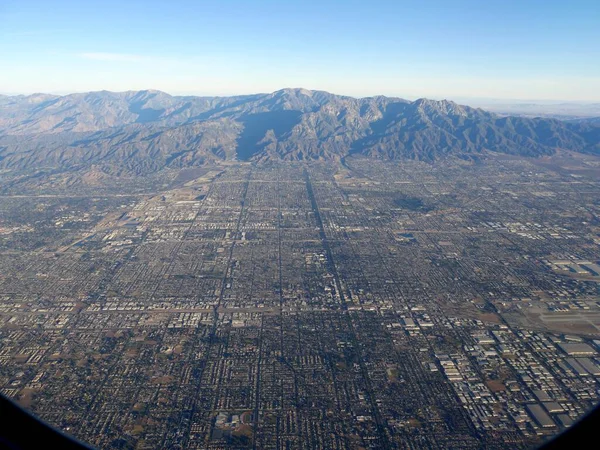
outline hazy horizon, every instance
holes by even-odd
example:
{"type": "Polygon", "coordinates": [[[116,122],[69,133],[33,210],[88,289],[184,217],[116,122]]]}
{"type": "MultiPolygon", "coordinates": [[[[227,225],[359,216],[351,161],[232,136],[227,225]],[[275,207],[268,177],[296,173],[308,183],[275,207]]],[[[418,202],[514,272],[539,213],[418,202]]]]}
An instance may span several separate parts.
{"type": "Polygon", "coordinates": [[[121,93],[135,91],[159,91],[171,96],[178,97],[194,96],[195,97],[223,97],[268,94],[287,89],[300,89],[312,91],[319,91],[341,96],[356,98],[356,99],[378,96],[393,98],[399,98],[412,101],[422,98],[440,101],[445,100],[457,102],[473,102],[477,104],[483,104],[487,103],[503,105],[522,105],[530,103],[537,105],[558,105],[562,104],[583,105],[594,105],[600,103],[600,100],[574,100],[558,99],[513,98],[472,97],[458,96],[435,96],[437,97],[381,93],[369,95],[355,95],[322,89],[315,89],[298,86],[286,86],[269,91],[243,92],[231,94],[213,94],[198,92],[171,92],[151,87],[146,88],[119,90],[101,89],[70,91],[56,91],[52,92],[46,91],[13,92],[0,90],[0,95],[9,96],[21,96],[44,95],[66,96],[70,95],[97,92],[102,92],[121,93]]]}

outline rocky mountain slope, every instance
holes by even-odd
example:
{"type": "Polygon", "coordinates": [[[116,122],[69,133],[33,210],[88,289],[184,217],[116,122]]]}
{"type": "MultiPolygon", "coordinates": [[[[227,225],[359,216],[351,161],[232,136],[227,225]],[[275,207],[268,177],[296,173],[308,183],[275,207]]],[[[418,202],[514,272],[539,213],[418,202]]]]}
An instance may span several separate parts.
{"type": "Polygon", "coordinates": [[[200,165],[210,161],[235,159],[262,161],[274,160],[339,159],[355,154],[387,159],[409,158],[431,161],[449,154],[467,156],[488,151],[533,156],[547,155],[559,150],[600,154],[600,128],[592,122],[569,122],[540,118],[504,117],[451,102],[422,99],[412,102],[396,98],[374,97],[360,99],[301,89],[284,89],[273,93],[231,97],[212,97],[172,96],[159,91],[97,92],[59,96],[36,94],[28,96],[0,96],[0,168],[60,167],[64,168],[97,165],[115,166],[133,173],[153,172],[165,167],[184,167],[200,165]]]}

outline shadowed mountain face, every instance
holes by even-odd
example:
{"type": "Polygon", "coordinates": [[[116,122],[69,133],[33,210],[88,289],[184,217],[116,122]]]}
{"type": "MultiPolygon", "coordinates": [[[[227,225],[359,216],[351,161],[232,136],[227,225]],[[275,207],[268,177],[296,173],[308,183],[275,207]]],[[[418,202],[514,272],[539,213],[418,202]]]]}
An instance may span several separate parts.
{"type": "Polygon", "coordinates": [[[265,136],[272,134],[275,138],[279,138],[287,133],[291,132],[294,126],[300,123],[302,113],[297,110],[285,110],[281,111],[265,112],[254,114],[248,114],[239,119],[244,128],[237,141],[237,154],[239,159],[246,160],[250,159],[261,152],[264,147],[263,143],[265,136]]]}
{"type": "Polygon", "coordinates": [[[145,91],[114,93],[105,91],[61,96],[38,94],[27,96],[0,96],[0,168],[60,167],[67,168],[93,164],[116,165],[131,173],[148,173],[167,167],[194,166],[217,160],[337,160],[352,154],[381,159],[409,158],[430,161],[448,155],[467,156],[489,151],[529,156],[548,155],[560,150],[600,154],[600,127],[597,120],[565,122],[540,118],[504,117],[451,102],[422,99],[412,102],[396,98],[376,97],[358,99],[302,89],[285,89],[274,93],[231,97],[175,97],[159,91],[145,91]]]}

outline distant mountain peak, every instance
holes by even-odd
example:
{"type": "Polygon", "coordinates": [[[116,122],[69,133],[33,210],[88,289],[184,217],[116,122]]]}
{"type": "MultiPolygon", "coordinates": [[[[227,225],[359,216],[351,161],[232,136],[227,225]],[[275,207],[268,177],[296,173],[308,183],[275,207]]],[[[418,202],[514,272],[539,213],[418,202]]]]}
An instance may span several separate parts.
{"type": "Polygon", "coordinates": [[[434,111],[441,114],[450,115],[455,115],[466,116],[467,114],[465,107],[454,102],[445,99],[441,100],[433,100],[424,98],[420,98],[413,102],[413,103],[419,110],[431,112],[434,111]]]}
{"type": "Polygon", "coordinates": [[[314,91],[309,90],[304,88],[284,88],[272,93],[275,95],[281,94],[294,95],[304,95],[310,97],[312,97],[314,91]]]}

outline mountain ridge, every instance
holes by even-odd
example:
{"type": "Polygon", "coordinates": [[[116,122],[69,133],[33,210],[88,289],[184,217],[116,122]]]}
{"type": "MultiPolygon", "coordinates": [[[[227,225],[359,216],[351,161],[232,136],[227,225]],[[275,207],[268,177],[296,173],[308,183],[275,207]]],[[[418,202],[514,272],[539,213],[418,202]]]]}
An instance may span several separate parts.
{"type": "Polygon", "coordinates": [[[356,154],[379,159],[397,159],[406,158],[432,161],[448,155],[469,156],[489,151],[534,157],[552,154],[559,150],[600,154],[600,129],[594,121],[566,122],[554,119],[505,116],[446,100],[418,99],[414,101],[384,96],[357,98],[298,88],[287,88],[270,93],[223,97],[174,96],[157,90],[115,92],[100,91],[57,96],[46,94],[0,97],[0,168],[22,169],[43,166],[68,168],[88,164],[119,165],[134,173],[147,173],[169,167],[185,167],[201,165],[211,161],[240,159],[256,161],[285,160],[338,160],[356,154]]]}

